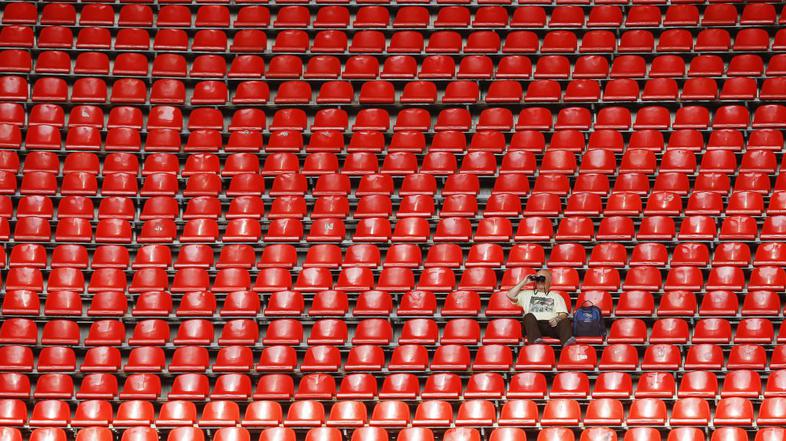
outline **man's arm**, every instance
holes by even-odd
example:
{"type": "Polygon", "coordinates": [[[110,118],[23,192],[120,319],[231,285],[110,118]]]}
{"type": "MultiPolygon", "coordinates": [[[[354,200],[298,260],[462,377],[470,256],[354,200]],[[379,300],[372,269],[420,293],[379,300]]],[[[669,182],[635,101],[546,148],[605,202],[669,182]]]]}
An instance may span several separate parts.
{"type": "Polygon", "coordinates": [[[529,277],[526,277],[520,281],[508,291],[507,296],[510,301],[514,303],[518,301],[519,294],[523,287],[523,286],[527,284],[529,280],[529,277]]]}
{"type": "Polygon", "coordinates": [[[570,316],[567,312],[567,307],[563,299],[558,295],[556,309],[557,307],[556,317],[550,320],[550,325],[553,327],[557,326],[562,320],[566,319],[570,316]]]}

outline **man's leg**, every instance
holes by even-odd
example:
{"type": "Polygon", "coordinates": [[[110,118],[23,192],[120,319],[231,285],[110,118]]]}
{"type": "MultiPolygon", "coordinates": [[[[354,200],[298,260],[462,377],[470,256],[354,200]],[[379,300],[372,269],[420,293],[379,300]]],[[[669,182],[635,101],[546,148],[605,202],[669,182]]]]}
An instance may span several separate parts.
{"type": "Polygon", "coordinates": [[[569,319],[563,319],[557,324],[556,328],[551,326],[548,321],[538,322],[544,324],[544,327],[541,327],[542,334],[554,338],[558,338],[563,346],[572,339],[572,333],[571,324],[569,319]]]}
{"type": "Polygon", "coordinates": [[[572,328],[570,319],[566,318],[558,322],[557,328],[560,341],[563,345],[576,343],[572,335],[572,328]]]}
{"type": "Polygon", "coordinates": [[[531,344],[541,339],[542,335],[538,321],[534,315],[529,313],[524,316],[523,320],[523,324],[525,329],[525,333],[527,341],[531,344]]]}

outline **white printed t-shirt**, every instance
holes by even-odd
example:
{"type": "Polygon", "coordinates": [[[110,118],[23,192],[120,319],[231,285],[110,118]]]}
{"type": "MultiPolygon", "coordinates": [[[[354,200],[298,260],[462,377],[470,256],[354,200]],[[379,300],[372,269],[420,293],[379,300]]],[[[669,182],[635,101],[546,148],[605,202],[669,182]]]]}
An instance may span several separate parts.
{"type": "Polygon", "coordinates": [[[559,313],[568,313],[563,297],[559,294],[553,291],[546,294],[541,291],[536,292],[532,290],[522,290],[519,294],[516,303],[522,307],[525,313],[531,313],[535,316],[537,320],[550,320],[557,317],[559,313]]]}

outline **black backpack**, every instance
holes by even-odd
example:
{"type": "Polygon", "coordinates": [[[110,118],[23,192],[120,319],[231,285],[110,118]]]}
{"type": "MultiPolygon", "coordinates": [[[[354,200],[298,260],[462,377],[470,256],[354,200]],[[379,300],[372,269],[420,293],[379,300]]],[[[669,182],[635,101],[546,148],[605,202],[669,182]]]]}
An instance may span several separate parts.
{"type": "Polygon", "coordinates": [[[606,329],[601,309],[591,302],[587,301],[580,307],[575,310],[573,320],[573,336],[580,337],[601,337],[606,335],[606,329]]]}

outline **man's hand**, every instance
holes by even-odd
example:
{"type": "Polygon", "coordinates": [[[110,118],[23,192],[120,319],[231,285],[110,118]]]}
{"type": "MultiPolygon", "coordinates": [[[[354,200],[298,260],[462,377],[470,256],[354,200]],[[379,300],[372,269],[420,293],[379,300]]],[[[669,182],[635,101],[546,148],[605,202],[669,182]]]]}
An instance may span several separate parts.
{"type": "Polygon", "coordinates": [[[563,313],[559,313],[555,318],[549,320],[549,323],[551,327],[556,327],[560,322],[568,317],[567,314],[563,313]]]}

